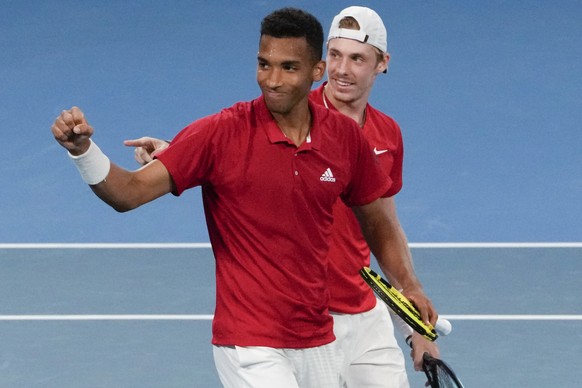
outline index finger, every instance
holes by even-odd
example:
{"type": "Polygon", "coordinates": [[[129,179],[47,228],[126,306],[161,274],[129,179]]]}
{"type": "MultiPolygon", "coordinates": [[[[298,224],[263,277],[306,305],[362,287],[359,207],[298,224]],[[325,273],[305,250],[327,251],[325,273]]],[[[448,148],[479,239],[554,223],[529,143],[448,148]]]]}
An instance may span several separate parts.
{"type": "Polygon", "coordinates": [[[430,301],[428,301],[427,310],[427,320],[433,327],[435,326],[438,319],[438,314],[434,307],[430,301]]]}
{"type": "Polygon", "coordinates": [[[140,147],[144,147],[151,146],[151,142],[150,138],[146,137],[140,137],[142,138],[134,139],[124,140],[124,145],[127,146],[140,147]]]}

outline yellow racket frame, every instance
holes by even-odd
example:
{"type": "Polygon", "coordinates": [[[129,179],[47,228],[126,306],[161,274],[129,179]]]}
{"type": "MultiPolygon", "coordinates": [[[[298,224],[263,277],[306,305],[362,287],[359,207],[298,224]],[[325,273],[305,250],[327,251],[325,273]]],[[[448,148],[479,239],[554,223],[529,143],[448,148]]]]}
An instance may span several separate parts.
{"type": "Polygon", "coordinates": [[[402,319],[414,330],[430,341],[434,341],[438,338],[438,334],[432,325],[424,323],[419,312],[411,302],[388,282],[368,267],[363,267],[359,272],[362,277],[380,299],[382,300],[402,319]]]}

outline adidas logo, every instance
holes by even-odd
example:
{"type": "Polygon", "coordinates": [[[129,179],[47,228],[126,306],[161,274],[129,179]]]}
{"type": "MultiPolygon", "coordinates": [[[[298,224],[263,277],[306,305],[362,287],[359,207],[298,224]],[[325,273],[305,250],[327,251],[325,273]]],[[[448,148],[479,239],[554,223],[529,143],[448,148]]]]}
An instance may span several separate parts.
{"type": "Polygon", "coordinates": [[[328,168],[322,175],[320,178],[320,181],[330,182],[334,182],[336,181],[330,168],[328,168]]]}

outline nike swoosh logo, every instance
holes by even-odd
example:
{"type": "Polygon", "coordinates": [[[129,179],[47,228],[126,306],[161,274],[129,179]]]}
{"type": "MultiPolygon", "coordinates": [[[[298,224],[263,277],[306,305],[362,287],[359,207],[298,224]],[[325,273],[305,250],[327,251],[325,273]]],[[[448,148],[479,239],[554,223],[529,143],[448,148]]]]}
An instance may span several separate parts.
{"type": "Polygon", "coordinates": [[[374,149],[375,150],[373,150],[376,155],[378,155],[382,154],[389,151],[387,149],[385,150],[377,150],[376,146],[374,149]]]}

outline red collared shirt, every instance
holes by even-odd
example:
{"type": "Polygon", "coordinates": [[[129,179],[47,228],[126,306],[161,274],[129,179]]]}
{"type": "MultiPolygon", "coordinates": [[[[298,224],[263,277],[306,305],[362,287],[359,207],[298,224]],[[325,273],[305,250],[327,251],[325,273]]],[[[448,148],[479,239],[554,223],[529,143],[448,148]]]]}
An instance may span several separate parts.
{"type": "Polygon", "coordinates": [[[328,313],[327,256],[334,204],[340,196],[349,206],[366,204],[385,194],[391,185],[381,172],[376,159],[358,127],[351,119],[311,103],[312,123],[309,140],[298,147],[287,139],[276,124],[261,97],[250,102],[239,103],[216,114],[197,121],[186,127],[158,157],[168,170],[176,186],[176,195],[193,186],[201,185],[209,233],[216,261],[217,300],[213,329],[213,343],[217,345],[261,346],[284,348],[304,348],[322,345],[333,341],[332,320],[328,313]]]}
{"type": "MultiPolygon", "coordinates": [[[[373,308],[376,302],[374,294],[370,288],[363,280],[359,274],[359,269],[365,266],[370,266],[370,250],[363,236],[358,222],[351,209],[339,200],[334,207],[334,223],[332,231],[329,254],[329,287],[331,295],[329,309],[333,312],[353,314],[367,311],[373,308]]],[[[399,192],[402,186],[403,146],[401,131],[397,123],[390,117],[377,110],[368,104],[366,108],[366,118],[364,126],[361,130],[376,154],[383,170],[392,182],[392,186],[385,196],[392,196],[399,192]]],[[[338,111],[325,96],[324,91],[324,85],[311,92],[310,98],[314,103],[324,106],[333,111],[338,111]]]]}

